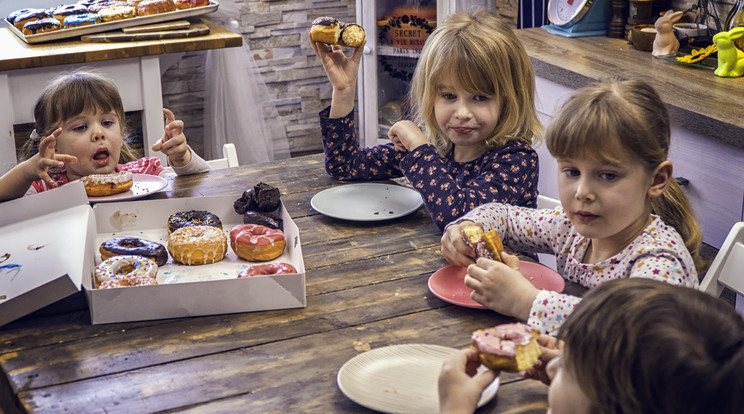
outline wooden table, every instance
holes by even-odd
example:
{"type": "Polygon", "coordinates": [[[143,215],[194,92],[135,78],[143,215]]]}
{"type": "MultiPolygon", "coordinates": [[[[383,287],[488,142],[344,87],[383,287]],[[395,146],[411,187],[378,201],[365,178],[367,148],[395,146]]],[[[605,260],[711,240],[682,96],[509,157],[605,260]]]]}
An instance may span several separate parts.
{"type": "Polygon", "coordinates": [[[13,125],[33,122],[33,106],[47,83],[58,74],[82,67],[91,68],[108,77],[116,84],[121,94],[125,111],[142,111],[143,147],[147,155],[160,157],[164,161],[164,154],[150,151],[151,145],[162,136],[164,127],[162,110],[161,66],[166,68],[185,52],[242,46],[242,37],[204,18],[195,17],[188,19],[193,23],[204,23],[211,31],[205,36],[185,38],[111,43],[84,43],[77,38],[28,45],[7,28],[0,29],[0,129],[6,138],[0,139],[0,174],[12,168],[16,163],[13,125]]]}
{"type": "MultiPolygon", "coordinates": [[[[312,196],[323,189],[342,184],[325,174],[322,155],[313,155],[270,163],[251,165],[177,178],[162,192],[149,197],[156,199],[238,193],[261,181],[280,188],[285,206],[299,227],[305,266],[308,304],[307,308],[92,326],[83,296],[74,295],[0,329],[1,404],[3,412],[114,412],[137,413],[168,411],[186,412],[309,413],[371,412],[348,399],[336,385],[336,373],[345,362],[366,350],[397,344],[426,343],[458,348],[467,347],[472,330],[512,321],[496,312],[454,306],[431,295],[426,284],[431,274],[447,264],[440,252],[440,233],[423,207],[409,216],[385,222],[365,223],[336,220],[316,213],[309,204],[312,196]]],[[[495,398],[478,412],[509,413],[543,413],[547,407],[547,387],[538,382],[524,380],[517,374],[501,374],[502,383],[495,398]]]]}

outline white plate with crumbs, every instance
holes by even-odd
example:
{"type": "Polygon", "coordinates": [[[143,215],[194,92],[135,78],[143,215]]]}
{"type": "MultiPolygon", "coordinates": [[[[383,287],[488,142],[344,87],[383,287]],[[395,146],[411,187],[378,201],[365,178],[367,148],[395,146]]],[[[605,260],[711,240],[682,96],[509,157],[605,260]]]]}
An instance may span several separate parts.
{"type": "Polygon", "coordinates": [[[156,175],[140,174],[133,174],[133,185],[128,191],[112,195],[95,197],[96,196],[89,196],[88,198],[90,203],[99,202],[106,202],[132,200],[140,198],[161,190],[167,186],[168,182],[165,178],[156,175]]]}
{"type": "MultiPolygon", "coordinates": [[[[457,349],[438,345],[418,344],[405,344],[383,347],[360,354],[346,362],[339,371],[337,377],[338,386],[347,397],[358,404],[371,409],[387,413],[439,413],[438,388],[438,379],[443,361],[457,349]]],[[[498,376],[483,392],[477,407],[484,405],[494,397],[499,386],[498,376]]],[[[479,373],[486,369],[481,366],[479,373]]]]}
{"type": "Polygon", "coordinates": [[[311,207],[323,215],[335,218],[353,221],[379,221],[397,218],[407,215],[417,210],[423,203],[421,195],[413,189],[394,184],[370,183],[360,183],[336,186],[322,191],[314,195],[311,200],[311,207]]]}

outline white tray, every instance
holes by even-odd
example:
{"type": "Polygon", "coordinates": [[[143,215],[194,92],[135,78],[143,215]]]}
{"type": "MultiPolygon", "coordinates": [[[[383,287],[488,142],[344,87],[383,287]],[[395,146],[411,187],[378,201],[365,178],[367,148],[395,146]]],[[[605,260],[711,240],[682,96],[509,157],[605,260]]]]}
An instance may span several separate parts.
{"type": "Polygon", "coordinates": [[[10,31],[27,43],[31,44],[80,36],[90,34],[116,30],[128,27],[157,23],[174,20],[206,14],[216,11],[219,5],[217,2],[211,1],[208,5],[194,8],[179,10],[147,16],[140,16],[132,18],[101,23],[75,28],[62,29],[54,31],[30,35],[25,35],[6,19],[4,19],[10,31]]]}

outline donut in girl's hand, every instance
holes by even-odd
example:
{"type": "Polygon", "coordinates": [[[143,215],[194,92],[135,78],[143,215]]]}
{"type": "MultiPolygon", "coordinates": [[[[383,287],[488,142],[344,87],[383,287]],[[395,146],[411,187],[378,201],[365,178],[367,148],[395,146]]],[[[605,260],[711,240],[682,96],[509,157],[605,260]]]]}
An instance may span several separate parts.
{"type": "Polygon", "coordinates": [[[157,275],[158,265],[152,260],[141,256],[129,255],[122,256],[113,256],[103,261],[95,270],[95,275],[97,287],[102,288],[129,286],[136,286],[148,284],[157,284],[155,280],[157,275]]]}
{"type": "Polygon", "coordinates": [[[237,278],[243,278],[262,275],[287,274],[297,273],[296,268],[290,264],[286,263],[267,263],[269,264],[252,265],[240,272],[237,278]]]}
{"type": "Polygon", "coordinates": [[[274,259],[280,256],[283,252],[286,246],[286,242],[282,231],[277,229],[271,229],[265,226],[253,224],[242,224],[234,227],[230,232],[230,241],[233,251],[240,257],[249,261],[266,261],[274,259]]]}
{"type": "Polygon", "coordinates": [[[103,260],[105,260],[113,256],[122,255],[137,255],[149,258],[156,262],[158,266],[164,265],[168,259],[168,254],[166,248],[162,244],[134,237],[119,237],[106,241],[100,245],[99,251],[103,260]]]}
{"type": "Polygon", "coordinates": [[[478,350],[481,363],[487,367],[494,370],[513,372],[523,371],[535,365],[541,354],[541,350],[537,342],[538,331],[530,329],[522,323],[511,323],[475,331],[471,337],[471,348],[478,350]]]}

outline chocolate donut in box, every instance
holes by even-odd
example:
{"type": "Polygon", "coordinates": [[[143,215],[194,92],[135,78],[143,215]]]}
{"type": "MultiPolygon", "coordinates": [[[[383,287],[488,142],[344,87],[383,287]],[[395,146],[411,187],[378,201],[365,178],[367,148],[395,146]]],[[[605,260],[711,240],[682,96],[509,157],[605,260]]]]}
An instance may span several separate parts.
{"type": "Polygon", "coordinates": [[[175,262],[171,256],[164,265],[158,267],[155,284],[104,289],[96,287],[95,269],[102,261],[99,248],[105,241],[121,237],[135,237],[166,245],[169,237],[167,226],[169,215],[180,211],[199,210],[208,211],[221,219],[225,236],[232,228],[243,224],[244,216],[235,211],[234,204],[243,194],[173,199],[141,200],[90,204],[82,183],[74,182],[57,189],[3,203],[5,214],[0,217],[0,293],[0,326],[77,292],[84,291],[93,324],[97,324],[306,307],[305,272],[298,228],[281,203],[277,212],[283,224],[286,246],[280,257],[264,262],[251,262],[237,256],[229,245],[222,260],[202,265],[188,265],[175,262]],[[287,263],[296,269],[296,273],[272,274],[249,277],[237,277],[248,267],[267,263],[287,263]]]}

